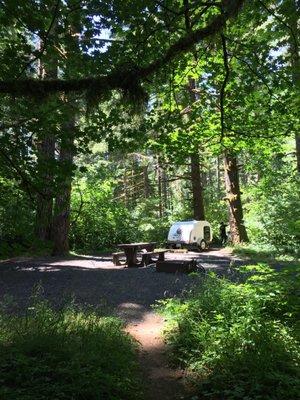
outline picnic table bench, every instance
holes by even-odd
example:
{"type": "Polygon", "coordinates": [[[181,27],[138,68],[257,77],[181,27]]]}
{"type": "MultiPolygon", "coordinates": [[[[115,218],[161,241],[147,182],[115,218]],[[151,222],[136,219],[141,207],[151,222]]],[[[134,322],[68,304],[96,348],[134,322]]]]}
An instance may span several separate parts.
{"type": "Polygon", "coordinates": [[[156,242],[141,242],[139,243],[130,243],[118,244],[118,247],[123,250],[122,254],[117,253],[113,253],[113,260],[114,260],[119,264],[114,264],[116,265],[120,265],[120,259],[125,253],[126,259],[125,265],[126,263],[128,267],[128,268],[135,267],[139,267],[144,265],[143,256],[143,254],[145,254],[149,252],[153,252],[156,244],[156,242]],[[138,261],[137,256],[142,256],[142,261],[140,262],[138,261]],[[143,252],[138,253],[138,251],[140,251],[143,250],[143,252]]]}
{"type": "Polygon", "coordinates": [[[165,253],[168,251],[166,250],[153,250],[155,251],[147,252],[143,252],[141,253],[142,257],[142,263],[145,267],[146,266],[152,263],[156,262],[156,260],[153,260],[152,256],[157,256],[159,261],[164,261],[165,259],[165,253]]]}
{"type": "Polygon", "coordinates": [[[119,265],[125,264],[125,262],[121,262],[120,259],[120,258],[125,257],[125,252],[114,252],[116,253],[112,253],[113,260],[113,264],[117,266],[121,266],[119,265]]]}
{"type": "MultiPolygon", "coordinates": [[[[167,250],[155,250],[151,251],[145,251],[137,252],[136,256],[140,258],[141,258],[140,266],[147,266],[152,263],[156,262],[158,260],[160,261],[164,261],[167,250]],[[152,258],[157,256],[157,260],[152,258]]],[[[112,253],[113,260],[113,264],[117,266],[123,265],[126,264],[126,260],[121,261],[121,259],[126,257],[126,256],[125,252],[114,252],[116,253],[112,253]]]]}

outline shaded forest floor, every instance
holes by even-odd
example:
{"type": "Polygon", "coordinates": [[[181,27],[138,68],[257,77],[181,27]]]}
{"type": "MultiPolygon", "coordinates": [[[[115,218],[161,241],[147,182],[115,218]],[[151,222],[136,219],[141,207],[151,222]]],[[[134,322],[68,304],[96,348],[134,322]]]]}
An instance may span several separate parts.
{"type": "MultiPolygon", "coordinates": [[[[111,255],[105,254],[101,256],[74,256],[61,259],[47,258],[17,258],[0,262],[0,301],[4,302],[9,312],[23,313],[29,305],[31,296],[36,290],[55,307],[60,308],[72,299],[81,306],[99,309],[101,313],[117,315],[123,319],[126,325],[126,331],[132,335],[140,344],[139,359],[144,380],[147,399],[177,399],[184,398],[184,371],[175,371],[168,366],[167,349],[161,334],[164,327],[164,320],[152,310],[152,306],[157,301],[168,297],[181,296],[195,284],[195,276],[175,274],[156,273],[155,268],[150,266],[145,268],[131,269],[113,266],[111,255]]],[[[207,271],[213,271],[220,275],[226,275],[230,273],[229,267],[232,262],[237,265],[254,263],[250,260],[244,261],[233,255],[230,249],[215,249],[202,253],[168,253],[166,258],[177,258],[184,259],[197,257],[207,271]]]]}
{"type": "MultiPolygon", "coordinates": [[[[127,322],[142,318],[143,312],[148,312],[156,301],[167,297],[178,296],[193,284],[194,278],[189,275],[157,273],[153,267],[131,269],[113,265],[111,254],[104,254],[100,256],[86,255],[60,258],[48,257],[21,257],[0,261],[0,300],[8,296],[13,298],[15,303],[12,311],[20,311],[25,310],[29,303],[32,293],[38,286],[42,291],[44,297],[55,307],[59,307],[73,298],[79,305],[99,307],[126,317],[127,322]],[[132,314],[129,306],[134,304],[132,314]]],[[[228,249],[206,251],[205,253],[168,253],[166,258],[174,258],[185,259],[198,257],[206,270],[214,271],[219,274],[226,274],[232,258],[228,249]]],[[[238,264],[240,259],[235,258],[238,264]]]]}

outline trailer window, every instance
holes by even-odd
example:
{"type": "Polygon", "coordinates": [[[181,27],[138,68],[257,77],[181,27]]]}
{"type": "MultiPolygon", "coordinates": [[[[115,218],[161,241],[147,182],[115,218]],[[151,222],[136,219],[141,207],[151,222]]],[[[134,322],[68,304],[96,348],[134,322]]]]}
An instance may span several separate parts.
{"type": "Polygon", "coordinates": [[[210,228],[209,226],[204,226],[204,240],[207,242],[211,241],[210,240],[211,235],[210,228]]]}

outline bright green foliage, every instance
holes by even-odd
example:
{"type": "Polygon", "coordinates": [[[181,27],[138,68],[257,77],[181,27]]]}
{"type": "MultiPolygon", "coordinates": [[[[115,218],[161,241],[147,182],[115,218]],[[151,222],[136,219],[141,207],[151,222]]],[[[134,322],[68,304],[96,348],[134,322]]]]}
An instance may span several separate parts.
{"type": "Polygon", "coordinates": [[[137,227],[138,227],[139,237],[143,239],[143,241],[153,241],[158,242],[163,247],[167,240],[168,230],[169,232],[170,227],[174,221],[179,220],[185,219],[186,215],[186,211],[182,206],[172,210],[168,210],[168,212],[160,218],[158,218],[158,212],[157,214],[158,204],[158,199],[152,198],[141,202],[135,209],[133,213],[135,218],[137,227]]]}
{"type": "Polygon", "coordinates": [[[39,300],[32,305],[24,317],[8,316],[2,312],[0,318],[0,398],[8,400],[46,400],[50,399],[65,400],[80,400],[84,399],[99,400],[131,400],[139,398],[140,394],[135,357],[135,345],[130,337],[123,332],[121,322],[115,318],[101,317],[94,312],[76,310],[72,305],[60,311],[54,311],[43,301],[39,300]]]}
{"type": "Polygon", "coordinates": [[[262,159],[261,155],[256,155],[250,152],[250,157],[245,161],[246,169],[250,175],[250,182],[244,186],[244,193],[246,214],[245,218],[249,231],[250,238],[253,243],[260,245],[268,245],[278,253],[299,256],[300,250],[300,186],[299,177],[296,171],[293,171],[294,165],[291,155],[293,148],[290,143],[282,141],[284,145],[271,150],[271,145],[267,151],[266,147],[262,159]]]}
{"type": "Polygon", "coordinates": [[[163,243],[166,241],[168,230],[170,225],[170,221],[167,215],[160,218],[157,218],[158,201],[154,197],[140,202],[135,208],[132,214],[134,218],[138,231],[139,237],[144,241],[155,241],[159,243],[163,243]]]}
{"type": "Polygon", "coordinates": [[[289,400],[297,398],[300,388],[299,364],[300,360],[299,343],[300,336],[299,325],[299,269],[293,268],[276,272],[265,265],[243,268],[248,277],[245,283],[232,283],[226,279],[221,279],[213,275],[206,276],[184,300],[166,300],[161,305],[161,310],[169,320],[169,329],[166,337],[172,347],[174,360],[187,368],[191,371],[196,389],[201,396],[209,399],[224,398],[231,400],[289,400]]]}
{"type": "Polygon", "coordinates": [[[82,188],[80,193],[75,187],[72,199],[72,216],[70,240],[72,249],[76,251],[105,251],[115,249],[118,243],[142,241],[154,241],[163,246],[166,241],[169,228],[175,219],[184,219],[182,210],[178,210],[170,215],[166,215],[161,218],[157,217],[157,199],[140,200],[138,205],[129,209],[125,207],[121,201],[114,200],[113,195],[113,186],[108,182],[101,184],[82,188]]]}
{"type": "Polygon", "coordinates": [[[114,248],[119,243],[123,243],[129,241],[136,241],[138,237],[135,222],[131,217],[129,211],[119,202],[113,200],[112,185],[108,182],[103,182],[102,184],[88,185],[79,191],[75,189],[73,193],[72,205],[73,213],[72,212],[73,220],[71,224],[71,232],[70,239],[73,249],[77,251],[101,251],[114,248]]]}
{"type": "Polygon", "coordinates": [[[181,189],[169,187],[167,199],[158,197],[157,178],[155,171],[157,165],[154,157],[138,152],[125,160],[118,152],[107,152],[107,144],[103,143],[91,145],[91,153],[85,155],[78,159],[79,165],[76,182],[73,187],[71,210],[71,233],[70,237],[72,248],[77,251],[101,251],[115,248],[118,243],[134,241],[154,241],[161,245],[165,244],[170,226],[175,220],[189,218],[189,203],[181,197],[181,189]],[[142,168],[147,165],[148,193],[145,193],[145,179],[142,168]]]}
{"type": "Polygon", "coordinates": [[[300,217],[299,200],[300,196],[299,189],[299,181],[296,177],[294,179],[281,173],[278,173],[267,177],[257,187],[252,189],[251,193],[253,197],[248,215],[251,229],[251,237],[254,242],[265,244],[271,244],[274,248],[283,253],[294,254],[296,257],[300,252],[300,217]]]}
{"type": "Polygon", "coordinates": [[[293,262],[299,265],[299,262],[295,258],[294,254],[284,253],[276,250],[274,247],[267,244],[258,244],[254,242],[251,243],[236,245],[231,249],[235,255],[237,255],[245,259],[249,259],[253,262],[274,263],[274,262],[278,263],[282,262],[293,262]]]}
{"type": "Polygon", "coordinates": [[[16,255],[32,245],[33,235],[34,214],[31,205],[23,191],[19,189],[15,182],[4,179],[0,177],[0,252],[1,256],[7,256],[16,255]]]}
{"type": "MultiPolygon", "coordinates": [[[[38,198],[46,191],[54,201],[65,182],[76,175],[76,167],[84,168],[92,166],[95,172],[92,184],[82,187],[83,205],[76,189],[72,200],[71,246],[76,250],[103,250],[121,241],[142,240],[164,241],[169,226],[174,220],[192,217],[189,157],[196,152],[200,154],[202,184],[204,191],[206,217],[216,229],[220,221],[228,219],[222,176],[222,160],[224,149],[233,152],[241,162],[240,175],[247,175],[242,185],[245,221],[252,240],[295,254],[298,239],[297,182],[291,170],[295,168],[295,159],[285,167],[266,166],[265,159],[280,157],[286,140],[294,142],[287,152],[295,154],[294,136],[299,130],[296,60],[299,38],[295,16],[298,6],[295,0],[246,1],[238,16],[227,21],[226,28],[210,37],[197,43],[191,51],[169,59],[161,69],[148,80],[137,81],[135,72],[165,55],[168,48],[187,34],[187,18],[193,30],[202,28],[221,11],[220,2],[203,2],[168,0],[157,2],[147,0],[125,1],[89,0],[80,8],[75,0],[61,2],[28,0],[21,2],[2,0],[0,12],[0,80],[12,79],[17,84],[23,77],[42,79],[40,66],[51,74],[58,68],[58,77],[67,80],[109,74],[114,71],[128,71],[128,80],[121,91],[104,90],[87,84],[85,93],[67,94],[68,102],[62,93],[46,95],[38,90],[27,97],[12,97],[2,94],[0,106],[0,175],[5,180],[13,179],[22,195],[21,208],[6,190],[1,197],[0,239],[17,241],[23,231],[21,242],[32,238],[38,198]],[[134,201],[119,201],[118,194],[122,194],[122,185],[115,180],[122,178],[123,164],[114,159],[116,151],[125,159],[132,152],[139,152],[144,160],[150,158],[157,160],[166,173],[165,195],[158,188],[158,178],[153,168],[149,175],[154,190],[143,197],[136,197],[141,190],[128,187],[127,192],[133,191],[134,201]],[[104,160],[111,158],[104,174],[97,174],[98,162],[91,153],[89,162],[79,163],[78,159],[90,149],[90,145],[106,140],[107,152],[99,156],[104,160]],[[74,154],[74,165],[59,161],[59,149],[69,136],[66,123],[75,117],[74,144],[67,146],[74,154]],[[50,135],[56,140],[56,156],[46,160],[40,153],[39,144],[50,135]],[[138,115],[133,115],[132,105],[146,90],[150,98],[138,115]],[[109,196],[103,188],[107,181],[112,182],[109,196]],[[195,90],[188,89],[190,78],[194,80],[195,90]],[[220,163],[216,169],[216,156],[220,163]],[[259,176],[253,180],[251,174],[259,176]],[[272,151],[272,157],[265,154],[272,151]]],[[[224,6],[238,2],[224,1],[224,6]]],[[[147,161],[138,161],[142,167],[147,161]]]]}

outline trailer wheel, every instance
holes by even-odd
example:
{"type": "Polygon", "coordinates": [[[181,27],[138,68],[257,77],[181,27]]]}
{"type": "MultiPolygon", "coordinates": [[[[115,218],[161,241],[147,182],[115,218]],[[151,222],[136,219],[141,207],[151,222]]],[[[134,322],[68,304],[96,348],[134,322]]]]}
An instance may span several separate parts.
{"type": "Polygon", "coordinates": [[[204,251],[207,247],[207,245],[205,241],[206,240],[201,240],[198,246],[198,247],[200,251],[204,251]]]}

